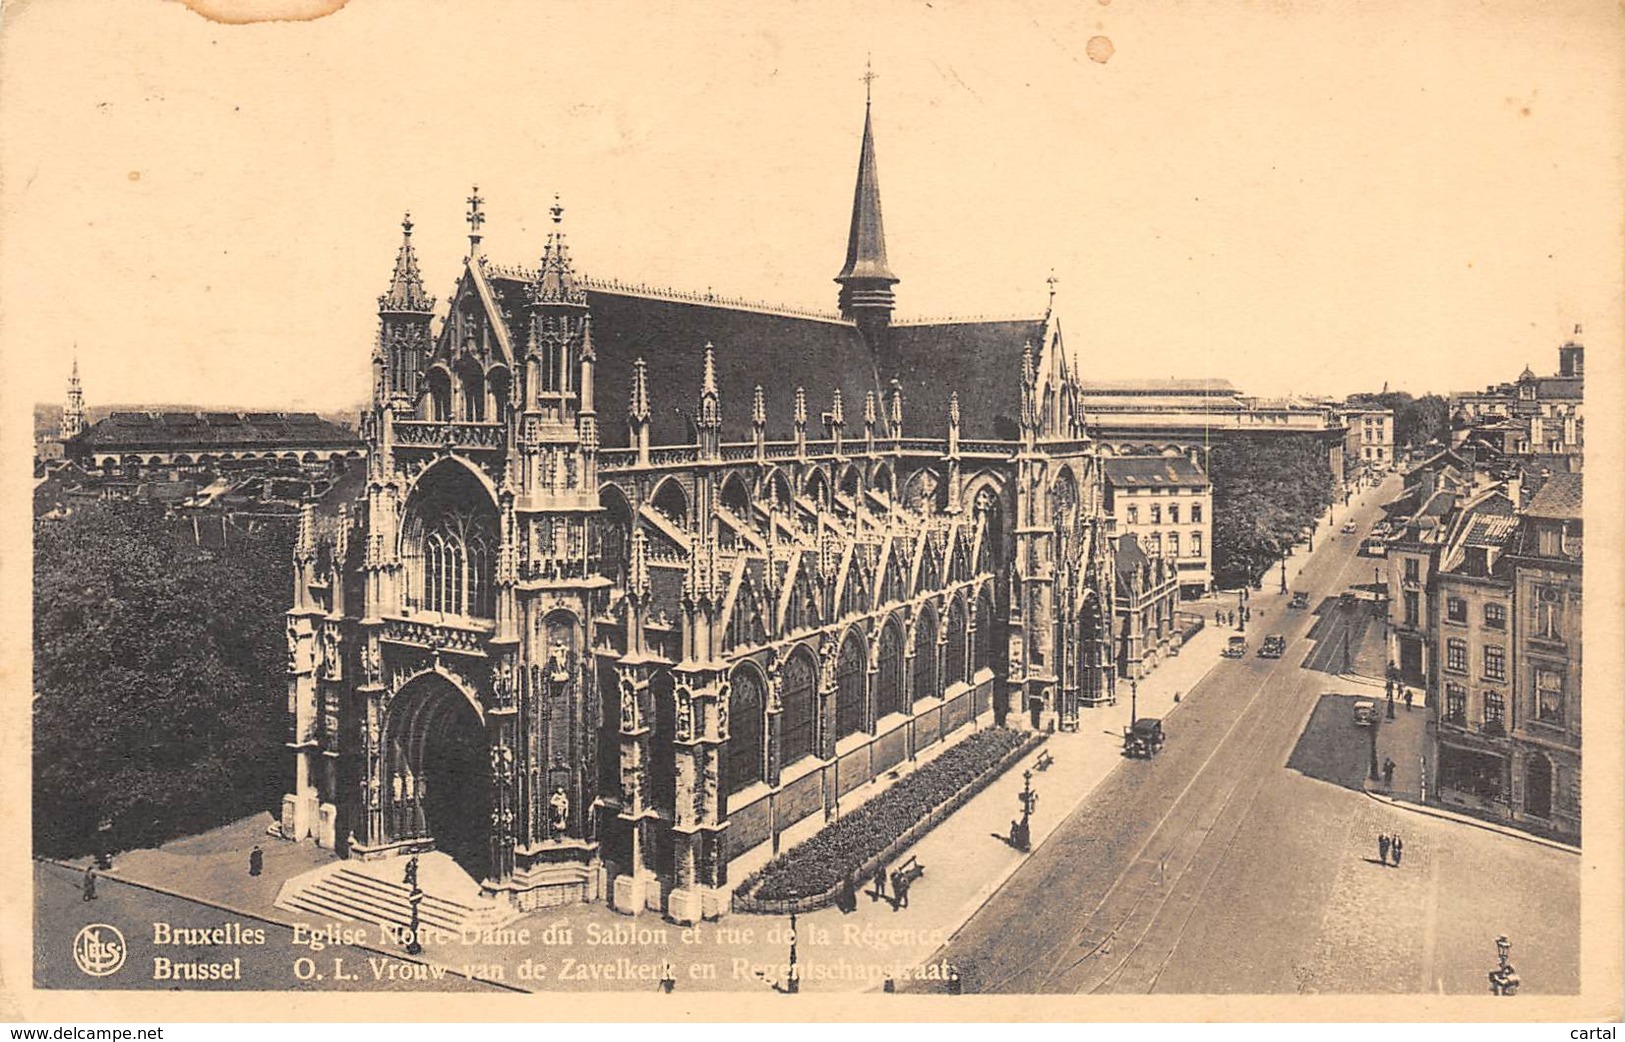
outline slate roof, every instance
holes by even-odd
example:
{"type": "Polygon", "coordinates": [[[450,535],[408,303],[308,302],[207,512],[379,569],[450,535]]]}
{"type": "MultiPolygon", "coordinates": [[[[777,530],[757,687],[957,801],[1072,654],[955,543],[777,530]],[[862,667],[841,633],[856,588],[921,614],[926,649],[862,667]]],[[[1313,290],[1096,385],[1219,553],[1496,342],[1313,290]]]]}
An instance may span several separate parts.
{"type": "Polygon", "coordinates": [[[360,449],[362,442],[355,433],[314,413],[116,412],[94,424],[74,440],[79,446],[101,451],[144,448],[195,449],[271,448],[286,449],[343,445],[360,449]]]}
{"type": "Polygon", "coordinates": [[[1561,471],[1552,473],[1525,509],[1525,514],[1530,517],[1565,520],[1578,520],[1583,517],[1582,500],[1582,475],[1561,471]]]}
{"type": "MultiPolygon", "coordinates": [[[[622,290],[588,289],[595,357],[595,395],[601,442],[606,447],[625,447],[630,439],[625,416],[636,358],[647,361],[651,403],[651,444],[686,445],[696,440],[688,422],[697,410],[705,346],[713,344],[725,442],[749,441],[753,392],[759,382],[763,388],[768,440],[792,439],[795,388],[806,389],[809,439],[825,438],[821,415],[830,410],[836,387],[842,392],[846,439],[862,439],[864,393],[875,392],[883,432],[886,392],[874,359],[853,322],[722,303],[672,299],[622,290]]],[[[1016,439],[1021,355],[1028,341],[1038,351],[1046,332],[1043,318],[1025,320],[950,322],[894,326],[888,331],[904,399],[904,434],[944,436],[950,394],[960,394],[961,436],[972,439],[1016,439]]],[[[524,281],[502,273],[487,273],[492,290],[509,316],[515,341],[522,342],[524,281]]]]}
{"type": "Polygon", "coordinates": [[[1201,468],[1184,457],[1119,457],[1104,460],[1106,480],[1116,488],[1135,488],[1177,485],[1208,485],[1208,478],[1201,468]]]}

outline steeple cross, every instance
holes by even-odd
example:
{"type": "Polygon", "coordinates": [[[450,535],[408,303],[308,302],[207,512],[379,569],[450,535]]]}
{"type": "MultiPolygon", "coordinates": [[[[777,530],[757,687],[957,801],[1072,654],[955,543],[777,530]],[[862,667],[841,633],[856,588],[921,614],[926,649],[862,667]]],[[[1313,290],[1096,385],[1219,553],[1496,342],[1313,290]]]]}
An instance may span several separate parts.
{"type": "Polygon", "coordinates": [[[473,187],[471,196],[466,200],[469,206],[469,212],[466,219],[470,227],[470,241],[477,244],[481,238],[480,229],[485,220],[481,207],[484,201],[478,194],[478,189],[477,185],[473,187]]]}
{"type": "Polygon", "coordinates": [[[870,59],[866,57],[866,72],[860,79],[865,83],[866,91],[866,105],[872,101],[872,81],[879,76],[872,71],[872,63],[870,59]]]}
{"type": "Polygon", "coordinates": [[[1052,308],[1056,293],[1056,287],[1059,281],[1052,268],[1049,277],[1045,280],[1049,290],[1049,303],[1052,308]]]}

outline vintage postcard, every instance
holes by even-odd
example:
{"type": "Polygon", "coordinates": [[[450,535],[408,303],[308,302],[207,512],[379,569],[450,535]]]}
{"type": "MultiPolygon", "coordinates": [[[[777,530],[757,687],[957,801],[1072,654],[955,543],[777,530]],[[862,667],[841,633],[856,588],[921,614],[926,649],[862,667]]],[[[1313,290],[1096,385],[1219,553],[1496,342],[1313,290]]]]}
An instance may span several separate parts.
{"type": "Polygon", "coordinates": [[[5,875],[0,1014],[15,1021],[361,1020],[1617,1020],[1621,1012],[1621,386],[1625,11],[1610,3],[527,3],[250,4],[67,0],[0,7],[0,319],[7,429],[5,875]]]}

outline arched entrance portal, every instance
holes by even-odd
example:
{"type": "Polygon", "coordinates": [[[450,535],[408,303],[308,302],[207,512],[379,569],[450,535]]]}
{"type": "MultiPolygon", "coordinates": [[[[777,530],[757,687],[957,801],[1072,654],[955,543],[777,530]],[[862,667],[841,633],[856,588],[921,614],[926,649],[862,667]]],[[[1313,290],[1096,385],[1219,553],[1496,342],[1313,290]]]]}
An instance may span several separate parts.
{"type": "Polygon", "coordinates": [[[490,829],[491,809],[490,752],[480,715],[467,696],[445,676],[427,673],[409,682],[392,700],[386,713],[384,783],[389,796],[385,822],[389,841],[432,840],[434,847],[450,856],[476,879],[484,880],[491,871],[490,829]]]}

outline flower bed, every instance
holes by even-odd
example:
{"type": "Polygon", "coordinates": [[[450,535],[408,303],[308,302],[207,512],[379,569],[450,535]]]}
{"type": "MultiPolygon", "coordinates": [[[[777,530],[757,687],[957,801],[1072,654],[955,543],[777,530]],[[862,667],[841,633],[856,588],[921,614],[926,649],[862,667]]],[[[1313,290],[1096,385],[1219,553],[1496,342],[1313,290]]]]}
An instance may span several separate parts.
{"type": "Polygon", "coordinates": [[[1044,739],[1041,734],[995,727],[975,732],[811,838],[774,859],[739,885],[733,903],[736,910],[771,912],[805,911],[829,904],[847,879],[868,876],[879,861],[893,858],[1044,739]]]}

